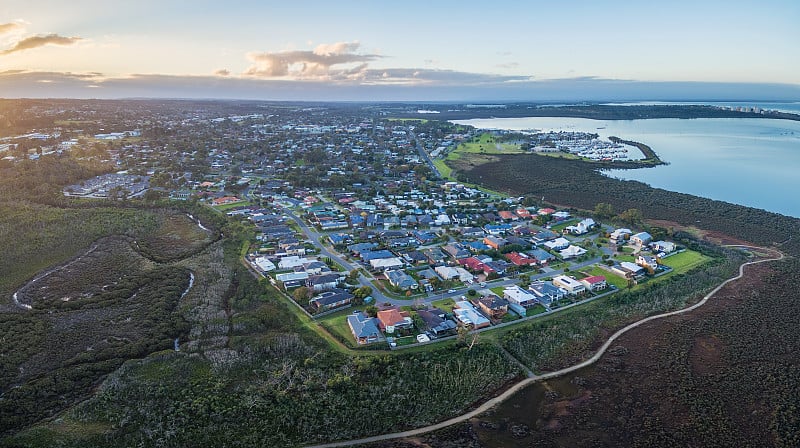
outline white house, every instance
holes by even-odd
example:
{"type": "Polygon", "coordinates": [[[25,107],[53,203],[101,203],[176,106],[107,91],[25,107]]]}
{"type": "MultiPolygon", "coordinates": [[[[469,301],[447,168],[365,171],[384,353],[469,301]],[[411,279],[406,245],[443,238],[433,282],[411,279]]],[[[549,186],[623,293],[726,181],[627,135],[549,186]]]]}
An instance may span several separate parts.
{"type": "Polygon", "coordinates": [[[566,230],[576,235],[580,235],[584,234],[588,232],[596,225],[595,221],[591,218],[587,218],[572,226],[567,226],[566,230]]]}
{"type": "Polygon", "coordinates": [[[476,329],[490,326],[490,321],[474,308],[470,302],[466,301],[457,301],[453,310],[454,317],[465,326],[471,326],[476,329]]]}
{"type": "Polygon", "coordinates": [[[553,278],[553,284],[558,287],[565,289],[569,293],[573,295],[586,291],[586,287],[580,282],[570,277],[564,275],[560,275],[553,278]]]}
{"type": "Polygon", "coordinates": [[[634,235],[630,238],[631,243],[641,246],[648,244],[652,240],[652,236],[646,232],[641,232],[634,235]]]}
{"type": "Polygon", "coordinates": [[[661,252],[667,254],[675,251],[676,247],[675,243],[666,241],[658,241],[650,244],[651,248],[656,252],[661,252]]]}
{"type": "Polygon", "coordinates": [[[309,259],[304,257],[294,256],[287,256],[280,259],[278,266],[279,270],[293,269],[296,267],[301,266],[314,260],[309,259]]]}
{"type": "Polygon", "coordinates": [[[629,229],[625,228],[618,228],[613,231],[610,235],[611,242],[616,243],[625,239],[626,236],[630,236],[633,232],[629,229]]]}
{"type": "Polygon", "coordinates": [[[571,245],[563,250],[559,251],[559,253],[563,259],[568,259],[577,257],[584,254],[588,251],[578,246],[571,245]]]}
{"type": "Polygon", "coordinates": [[[637,256],[636,264],[640,266],[654,270],[657,269],[658,265],[656,258],[650,256],[642,255],[637,256]]]}
{"type": "Polygon", "coordinates": [[[276,265],[266,257],[259,257],[254,260],[256,265],[261,271],[266,272],[272,271],[276,269],[276,265]]]}
{"type": "Polygon", "coordinates": [[[553,240],[545,242],[544,246],[552,250],[561,250],[565,249],[570,246],[570,241],[562,237],[560,237],[553,240]]]}
{"type": "Polygon", "coordinates": [[[385,271],[385,270],[401,268],[404,264],[402,260],[396,257],[391,258],[371,259],[369,262],[373,270],[385,271]]]}
{"type": "Polygon", "coordinates": [[[436,273],[440,275],[442,278],[447,280],[457,278],[464,283],[470,283],[474,280],[474,276],[462,267],[439,266],[435,268],[436,273]]]}
{"type": "Polygon", "coordinates": [[[538,303],[537,297],[533,294],[524,290],[517,285],[506,287],[503,291],[503,297],[510,302],[515,303],[525,308],[530,308],[538,303]]]}
{"type": "Polygon", "coordinates": [[[300,280],[304,281],[309,278],[309,274],[306,272],[290,272],[288,273],[278,274],[277,273],[275,277],[277,281],[284,283],[292,281],[300,281],[300,280]]]}

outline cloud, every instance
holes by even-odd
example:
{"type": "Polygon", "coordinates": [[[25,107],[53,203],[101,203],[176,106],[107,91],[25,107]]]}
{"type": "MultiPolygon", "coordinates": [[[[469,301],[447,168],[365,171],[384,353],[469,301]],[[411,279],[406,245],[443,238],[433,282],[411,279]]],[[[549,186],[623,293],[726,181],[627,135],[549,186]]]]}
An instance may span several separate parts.
{"type": "Polygon", "coordinates": [[[383,57],[375,54],[362,54],[356,53],[360,46],[359,41],[317,45],[313,50],[299,50],[279,52],[266,52],[262,53],[252,52],[246,55],[252,64],[243,74],[247,76],[261,78],[323,79],[352,79],[367,68],[367,63],[383,57]],[[340,67],[353,64],[359,64],[354,67],[340,67]]]}
{"type": "Polygon", "coordinates": [[[231,75],[231,72],[227,69],[220,69],[216,71],[213,73],[217,76],[219,76],[226,77],[231,75]]]}
{"type": "Polygon", "coordinates": [[[509,62],[507,63],[503,63],[495,65],[500,68],[511,69],[515,69],[519,67],[519,63],[515,62],[509,62]]]}
{"type": "Polygon", "coordinates": [[[8,23],[0,24],[0,35],[23,29],[23,25],[17,22],[12,22],[8,23]]]}
{"type": "Polygon", "coordinates": [[[39,35],[26,38],[19,41],[12,47],[1,52],[0,55],[7,55],[12,53],[36,48],[48,45],[55,45],[64,46],[71,45],[83,39],[79,37],[67,37],[56,34],[49,34],[47,35],[39,35]]]}
{"type": "Polygon", "coordinates": [[[361,70],[366,81],[352,82],[326,82],[303,80],[269,79],[235,76],[177,76],[150,74],[136,74],[123,77],[115,77],[97,73],[34,72],[18,70],[0,71],[0,98],[172,98],[274,100],[279,101],[418,101],[431,102],[514,101],[686,101],[690,99],[697,101],[741,100],[760,98],[766,102],[773,100],[800,101],[800,86],[784,84],[718,83],[708,82],[658,82],[596,78],[590,77],[546,80],[470,73],[444,70],[402,69],[372,70],[361,70]]]}

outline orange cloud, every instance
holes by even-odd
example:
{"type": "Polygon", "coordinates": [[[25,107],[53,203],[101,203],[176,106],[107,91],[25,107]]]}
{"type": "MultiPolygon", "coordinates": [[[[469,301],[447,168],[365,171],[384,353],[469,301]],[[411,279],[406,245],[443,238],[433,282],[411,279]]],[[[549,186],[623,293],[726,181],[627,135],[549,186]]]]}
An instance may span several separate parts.
{"type": "Polygon", "coordinates": [[[32,36],[21,40],[15,43],[14,46],[4,51],[0,52],[1,55],[6,55],[17,52],[36,48],[48,45],[55,45],[64,46],[71,45],[83,39],[79,37],[67,37],[56,34],[50,34],[48,35],[44,35],[32,36]]]}

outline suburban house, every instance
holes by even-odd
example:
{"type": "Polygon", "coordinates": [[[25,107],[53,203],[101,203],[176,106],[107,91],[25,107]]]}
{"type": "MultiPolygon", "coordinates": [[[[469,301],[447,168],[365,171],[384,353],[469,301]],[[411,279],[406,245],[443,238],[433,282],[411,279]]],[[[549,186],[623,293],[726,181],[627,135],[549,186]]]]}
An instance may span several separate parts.
{"type": "Polygon", "coordinates": [[[636,245],[641,246],[646,245],[652,241],[652,237],[649,233],[645,232],[641,232],[636,234],[635,234],[630,237],[630,242],[636,245]]]}
{"type": "Polygon", "coordinates": [[[557,238],[559,236],[550,230],[542,230],[532,235],[531,240],[534,244],[540,244],[557,238]]]}
{"type": "Polygon", "coordinates": [[[429,332],[437,336],[441,336],[454,333],[457,326],[452,320],[446,319],[446,315],[445,312],[437,308],[420,310],[417,313],[424,323],[424,328],[420,328],[419,330],[429,332]]]}
{"type": "Polygon", "coordinates": [[[369,261],[371,268],[376,271],[383,271],[397,269],[401,268],[404,264],[402,260],[396,257],[386,258],[373,259],[369,261]]]}
{"type": "Polygon", "coordinates": [[[310,288],[315,291],[321,291],[328,290],[334,288],[338,285],[340,278],[339,274],[335,273],[326,273],[328,274],[310,275],[306,281],[306,286],[310,288]]]}
{"type": "Polygon", "coordinates": [[[598,291],[603,290],[607,288],[607,284],[606,280],[604,276],[592,276],[581,279],[580,281],[588,290],[593,291],[598,291]]]}
{"type": "Polygon", "coordinates": [[[369,262],[373,260],[380,259],[386,259],[396,257],[391,251],[387,250],[380,250],[374,251],[368,250],[364,250],[359,253],[359,255],[364,262],[369,262]]]}
{"type": "Polygon", "coordinates": [[[258,269],[263,272],[267,272],[272,271],[276,269],[276,267],[274,263],[266,257],[257,257],[254,262],[258,269]]]}
{"type": "Polygon", "coordinates": [[[334,290],[324,292],[312,298],[309,302],[311,306],[320,312],[347,305],[351,302],[354,296],[345,290],[336,289],[334,290]]]}
{"type": "Polygon", "coordinates": [[[288,256],[281,258],[278,265],[278,269],[282,270],[286,270],[293,269],[296,267],[301,266],[314,260],[303,257],[295,256],[288,256]]]}
{"type": "Polygon", "coordinates": [[[455,259],[465,258],[470,256],[469,250],[460,243],[452,243],[445,245],[441,248],[455,259]]]}
{"type": "Polygon", "coordinates": [[[561,250],[565,249],[570,246],[570,241],[562,237],[560,237],[553,240],[544,242],[544,246],[552,250],[561,250]]]}
{"type": "Polygon", "coordinates": [[[618,228],[613,231],[610,235],[610,239],[611,243],[616,244],[621,241],[623,241],[633,233],[630,229],[624,228],[618,228]]]}
{"type": "Polygon", "coordinates": [[[612,267],[612,270],[622,275],[627,278],[640,278],[644,277],[645,273],[645,269],[643,267],[631,262],[623,261],[617,266],[612,267]]]}
{"type": "Polygon", "coordinates": [[[478,301],[478,305],[483,312],[492,319],[500,319],[507,314],[509,302],[507,300],[492,294],[492,295],[481,297],[478,301]]]}
{"type": "Polygon", "coordinates": [[[470,257],[458,260],[458,263],[472,271],[481,272],[487,275],[491,273],[495,272],[495,270],[488,266],[482,261],[476,257],[470,257]]]}
{"type": "Polygon", "coordinates": [[[385,309],[377,313],[378,324],[381,329],[388,333],[394,333],[395,330],[409,328],[413,327],[413,322],[408,312],[400,310],[396,308],[385,309]]]}
{"type": "Polygon", "coordinates": [[[490,326],[490,321],[475,309],[471,303],[467,301],[457,301],[453,310],[454,315],[461,324],[476,329],[482,328],[490,326]]]}
{"type": "Polygon", "coordinates": [[[567,291],[554,285],[553,283],[542,281],[531,282],[528,288],[542,304],[549,305],[553,302],[563,299],[567,295],[567,291]]]}
{"type": "Polygon", "coordinates": [[[292,272],[288,273],[278,274],[275,277],[276,280],[282,283],[285,289],[288,288],[296,287],[305,285],[305,283],[309,276],[307,272],[292,272]]]}
{"type": "Polygon", "coordinates": [[[654,252],[660,252],[666,254],[676,251],[676,247],[675,243],[666,241],[658,241],[650,244],[650,246],[654,252]]]}
{"type": "Polygon", "coordinates": [[[512,263],[517,266],[521,266],[534,265],[538,264],[537,260],[525,254],[520,254],[516,252],[510,252],[504,256],[512,263]]]}
{"type": "Polygon", "coordinates": [[[588,251],[576,245],[571,245],[564,249],[559,251],[560,256],[564,259],[569,259],[578,257],[585,254],[588,251]]]}
{"type": "Polygon", "coordinates": [[[504,288],[503,297],[510,302],[510,306],[515,304],[525,309],[535,306],[538,302],[537,297],[531,293],[515,285],[504,288]]]}
{"type": "Polygon", "coordinates": [[[497,250],[504,246],[508,244],[508,242],[506,239],[490,235],[484,238],[483,241],[486,245],[493,249],[497,250]]]}
{"type": "Polygon", "coordinates": [[[555,258],[553,255],[546,251],[538,248],[536,248],[526,252],[530,256],[537,260],[540,265],[545,265],[551,260],[555,258]]]}
{"type": "Polygon", "coordinates": [[[562,288],[572,295],[579,294],[586,291],[586,287],[580,282],[571,277],[564,275],[558,275],[553,278],[553,284],[557,287],[562,288]]]}
{"type": "Polygon", "coordinates": [[[302,271],[306,272],[310,275],[317,275],[331,272],[331,269],[325,263],[318,261],[311,261],[295,268],[295,271],[298,272],[302,271]]]}
{"type": "Polygon", "coordinates": [[[447,280],[456,279],[464,283],[469,283],[474,280],[474,276],[467,271],[463,268],[459,267],[440,266],[435,268],[435,272],[440,275],[443,279],[447,280]]]}
{"type": "Polygon", "coordinates": [[[636,264],[645,268],[652,269],[654,272],[658,267],[657,259],[655,257],[643,255],[638,255],[636,260],[636,264]]]}
{"type": "Polygon", "coordinates": [[[392,270],[384,272],[390,284],[404,291],[412,289],[417,289],[419,286],[416,280],[401,270],[392,270]]]}
{"type": "Polygon", "coordinates": [[[377,325],[377,319],[368,316],[362,312],[357,312],[347,317],[347,322],[356,341],[360,345],[372,343],[380,340],[382,337],[377,325]]]}
{"type": "Polygon", "coordinates": [[[581,235],[587,233],[596,226],[595,222],[592,218],[588,218],[581,221],[575,225],[568,226],[564,229],[571,233],[577,235],[581,235]]]}

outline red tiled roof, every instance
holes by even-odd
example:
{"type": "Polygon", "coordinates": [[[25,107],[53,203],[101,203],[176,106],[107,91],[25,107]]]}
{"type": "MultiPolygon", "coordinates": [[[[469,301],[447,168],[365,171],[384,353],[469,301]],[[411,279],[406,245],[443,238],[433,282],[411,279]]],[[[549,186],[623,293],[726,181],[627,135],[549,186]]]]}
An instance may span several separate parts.
{"type": "Polygon", "coordinates": [[[589,284],[594,284],[602,282],[606,280],[604,276],[592,276],[581,279],[589,284]]]}

